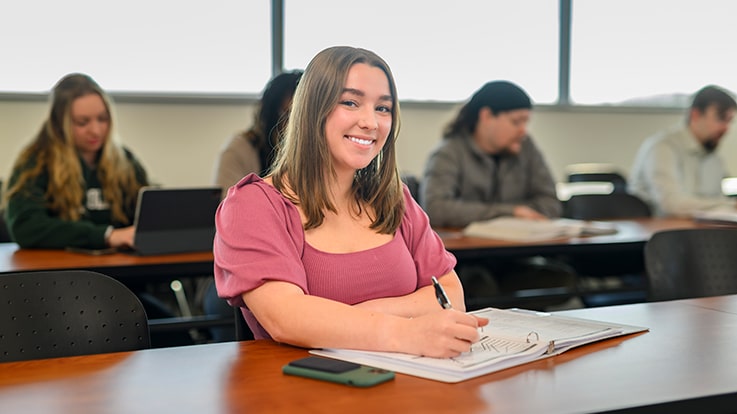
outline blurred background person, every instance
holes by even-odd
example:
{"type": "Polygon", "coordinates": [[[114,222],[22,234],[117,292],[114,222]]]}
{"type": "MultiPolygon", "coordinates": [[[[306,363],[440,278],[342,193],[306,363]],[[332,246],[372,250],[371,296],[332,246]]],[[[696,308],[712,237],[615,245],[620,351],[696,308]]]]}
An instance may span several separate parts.
{"type": "MultiPolygon", "coordinates": [[[[93,249],[116,248],[134,248],[134,217],[139,189],[149,184],[145,169],[132,153],[120,143],[114,131],[115,121],[110,97],[89,75],[73,72],[60,79],[51,92],[51,108],[37,135],[21,152],[14,163],[3,201],[5,218],[10,237],[23,248],[44,248],[57,249],[72,248],[93,249]]],[[[176,316],[165,302],[156,297],[156,285],[148,283],[128,284],[144,304],[149,319],[164,318],[176,316]]],[[[188,333],[152,335],[152,345],[157,346],[179,345],[191,343],[188,333]]]]}
{"type": "Polygon", "coordinates": [[[279,144],[281,134],[286,123],[294,92],[303,72],[299,70],[284,72],[272,78],[266,86],[256,108],[252,126],[248,129],[237,134],[230,139],[222,150],[216,163],[215,184],[222,187],[224,192],[247,174],[254,173],[264,177],[271,166],[275,156],[275,149],[279,144]]]}
{"type": "MultiPolygon", "coordinates": [[[[268,82],[257,105],[252,125],[249,129],[241,132],[232,137],[223,148],[217,160],[214,183],[223,188],[223,197],[228,189],[251,172],[264,177],[272,166],[283,130],[286,125],[294,93],[303,71],[297,70],[278,74],[268,82]]],[[[198,290],[197,301],[202,303],[203,313],[211,315],[218,315],[225,317],[234,314],[233,308],[217,296],[213,278],[209,276],[198,290]]],[[[225,327],[215,327],[210,330],[212,339],[217,342],[235,340],[235,334],[232,329],[225,327]]],[[[242,322],[241,327],[248,336],[248,327],[242,322]]]]}
{"type": "MultiPolygon", "coordinates": [[[[544,156],[528,133],[533,106],[531,98],[520,86],[505,80],[494,80],[486,83],[473,94],[443,130],[443,138],[433,150],[428,158],[420,185],[420,202],[434,227],[464,227],[473,222],[508,216],[529,220],[543,220],[560,217],[563,205],[557,197],[554,179],[544,156]]],[[[460,262],[456,269],[464,284],[467,300],[492,297],[525,289],[539,289],[563,287],[574,289],[575,273],[569,266],[557,260],[536,256],[511,260],[484,260],[460,262]]],[[[542,309],[561,302],[556,299],[525,302],[513,305],[542,309]]]]}
{"type": "Polygon", "coordinates": [[[629,181],[629,190],[649,203],[655,214],[659,216],[690,216],[696,211],[722,207],[735,208],[735,201],[722,194],[721,181],[729,175],[723,160],[716,150],[721,140],[728,131],[737,109],[737,103],[732,95],[719,87],[709,85],[703,88],[696,93],[688,110],[685,124],[660,132],[644,141],[636,155],[629,181]]]}

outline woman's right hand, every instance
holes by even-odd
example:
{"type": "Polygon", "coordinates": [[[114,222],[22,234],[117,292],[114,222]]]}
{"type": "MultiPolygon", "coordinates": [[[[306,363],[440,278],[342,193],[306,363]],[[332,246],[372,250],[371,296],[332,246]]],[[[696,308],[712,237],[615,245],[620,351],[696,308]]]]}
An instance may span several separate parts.
{"type": "Polygon", "coordinates": [[[109,246],[114,248],[121,247],[128,247],[132,248],[134,240],[135,230],[134,226],[128,226],[128,227],[113,229],[107,241],[109,246]]]}
{"type": "Polygon", "coordinates": [[[488,319],[477,317],[457,310],[449,309],[435,312],[407,320],[411,328],[405,337],[409,342],[409,353],[430,357],[443,358],[455,357],[464,352],[470,351],[472,344],[478,341],[480,336],[477,328],[488,324],[488,319]]]}

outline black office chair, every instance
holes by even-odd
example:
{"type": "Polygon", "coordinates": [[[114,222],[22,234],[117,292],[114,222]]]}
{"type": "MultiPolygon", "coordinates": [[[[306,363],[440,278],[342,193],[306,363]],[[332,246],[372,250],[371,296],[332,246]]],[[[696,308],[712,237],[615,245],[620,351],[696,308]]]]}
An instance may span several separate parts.
{"type": "Polygon", "coordinates": [[[652,215],[649,205],[635,195],[624,192],[614,192],[610,194],[580,194],[571,196],[569,199],[563,202],[563,217],[575,219],[587,220],[606,219],[621,219],[626,218],[649,217],[652,215]]]}
{"type": "Polygon", "coordinates": [[[229,326],[225,324],[211,327],[209,331],[212,342],[222,342],[251,340],[255,338],[247,325],[240,309],[232,307],[223,299],[219,297],[217,291],[214,279],[211,278],[204,289],[203,300],[203,311],[206,315],[217,316],[223,319],[228,319],[230,316],[235,323],[229,326]]]}
{"type": "Polygon", "coordinates": [[[627,192],[627,183],[626,178],[611,165],[600,163],[582,163],[580,164],[571,164],[566,167],[567,182],[611,182],[614,187],[613,192],[627,192]]]}
{"type": "Polygon", "coordinates": [[[134,293],[117,280],[96,272],[80,270],[14,273],[0,275],[0,362],[4,362],[136,350],[150,347],[149,329],[146,314],[141,303],[134,293]]]}
{"type": "Polygon", "coordinates": [[[4,213],[1,209],[0,212],[0,243],[12,242],[13,241],[11,237],[10,236],[4,217],[4,213]]]}
{"type": "MultiPolygon", "coordinates": [[[[573,266],[579,274],[581,282],[587,284],[592,291],[601,290],[621,289],[621,292],[607,292],[581,295],[582,302],[589,307],[642,302],[647,299],[646,286],[646,278],[642,270],[644,266],[642,255],[613,257],[608,254],[591,252],[585,255],[578,255],[571,258],[573,266]],[[601,273],[602,263],[606,263],[607,272],[601,273]]],[[[569,200],[563,201],[564,217],[573,219],[586,220],[619,219],[645,217],[651,216],[651,209],[645,202],[636,196],[625,192],[614,192],[609,194],[586,194],[572,195],[569,200]]]]}
{"type": "Polygon", "coordinates": [[[419,179],[413,174],[406,173],[401,175],[401,179],[403,183],[405,183],[408,187],[412,196],[415,200],[419,201],[419,185],[420,187],[419,179]]]}
{"type": "MultiPolygon", "coordinates": [[[[12,242],[5,220],[4,215],[4,211],[0,209],[0,243],[8,242],[12,242]]],[[[4,189],[2,180],[0,180],[0,204],[2,201],[2,194],[4,189]]]]}
{"type": "Polygon", "coordinates": [[[645,262],[649,286],[648,301],[658,301],[713,296],[737,293],[737,229],[721,228],[703,228],[662,231],[654,234],[645,246],[645,262]]]}
{"type": "Polygon", "coordinates": [[[613,173],[590,173],[572,174],[568,176],[568,182],[611,182],[614,186],[614,192],[625,192],[627,189],[627,181],[621,174],[612,172],[613,173]]]}

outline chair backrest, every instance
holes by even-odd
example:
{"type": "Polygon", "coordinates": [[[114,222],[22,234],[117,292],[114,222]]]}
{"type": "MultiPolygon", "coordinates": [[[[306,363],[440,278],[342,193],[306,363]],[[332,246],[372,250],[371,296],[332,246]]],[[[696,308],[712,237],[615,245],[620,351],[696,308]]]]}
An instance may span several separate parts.
{"type": "Polygon", "coordinates": [[[93,271],[71,270],[0,274],[0,362],[4,362],[145,349],[150,347],[149,329],[146,314],[142,304],[132,291],[115,279],[93,271]]]}
{"type": "Polygon", "coordinates": [[[611,182],[614,186],[614,192],[627,192],[627,182],[625,177],[618,171],[616,167],[610,164],[598,163],[569,164],[565,169],[568,182],[589,182],[593,181],[604,182],[611,182]]]}
{"type": "Polygon", "coordinates": [[[644,217],[650,217],[652,213],[649,205],[637,196],[623,192],[616,192],[609,194],[585,194],[573,195],[567,200],[563,202],[564,211],[563,216],[567,218],[586,220],[631,218],[644,217]]]}
{"type": "Polygon", "coordinates": [[[614,192],[625,192],[627,189],[627,181],[621,174],[614,172],[607,173],[582,173],[572,174],[568,176],[568,182],[611,182],[614,186],[614,192]]]}
{"type": "Polygon", "coordinates": [[[419,201],[418,195],[419,191],[419,179],[413,174],[406,173],[401,175],[401,181],[407,185],[413,198],[419,201]]]}
{"type": "Polygon", "coordinates": [[[4,218],[4,213],[1,209],[0,212],[0,243],[12,242],[13,241],[11,237],[10,236],[9,231],[7,227],[7,224],[4,218]]]}
{"type": "Polygon", "coordinates": [[[657,301],[712,296],[737,293],[737,229],[721,228],[705,228],[701,229],[686,229],[663,231],[654,234],[645,246],[645,265],[648,277],[649,289],[648,300],[657,301]]]}
{"type": "MultiPolygon", "coordinates": [[[[12,239],[9,234],[5,220],[4,215],[4,211],[0,208],[0,243],[7,242],[12,242],[12,239]]],[[[2,201],[3,187],[3,182],[4,181],[0,180],[0,205],[2,201]]]]}

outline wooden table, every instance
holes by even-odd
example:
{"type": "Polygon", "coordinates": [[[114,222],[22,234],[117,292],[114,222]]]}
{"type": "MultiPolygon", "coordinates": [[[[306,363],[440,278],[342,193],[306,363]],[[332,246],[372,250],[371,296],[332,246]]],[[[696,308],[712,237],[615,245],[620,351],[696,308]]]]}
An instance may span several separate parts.
{"type": "Polygon", "coordinates": [[[496,263],[536,256],[545,256],[572,267],[581,280],[573,287],[534,288],[505,293],[490,297],[475,294],[472,289],[466,299],[469,310],[488,306],[503,307],[516,307],[539,306],[540,300],[564,300],[574,297],[583,297],[598,305],[602,302],[615,303],[642,301],[647,294],[647,285],[645,277],[644,246],[654,233],[665,230],[702,227],[706,225],[690,219],[658,218],[635,219],[606,221],[616,227],[617,233],[604,235],[560,238],[527,242],[463,236],[461,229],[437,229],[447,249],[458,258],[458,270],[467,265],[486,266],[487,260],[496,263]],[[621,278],[622,274],[628,277],[626,283],[621,278]],[[590,296],[604,294],[606,296],[590,296]]]}
{"type": "Polygon", "coordinates": [[[139,256],[134,254],[120,253],[101,255],[91,255],[80,253],[74,253],[59,249],[21,249],[16,243],[0,243],[0,273],[47,270],[86,269],[100,272],[124,281],[145,278],[145,280],[159,279],[164,280],[173,278],[212,275],[213,271],[213,255],[211,251],[150,256],[139,256]]]}
{"type": "MultiPolygon", "coordinates": [[[[101,272],[124,282],[147,281],[168,281],[176,278],[199,277],[213,274],[213,252],[203,252],[148,256],[120,253],[96,256],[53,249],[20,249],[16,243],[0,243],[0,273],[46,270],[85,269],[101,272]]],[[[619,230],[617,234],[586,237],[565,238],[528,243],[465,237],[456,229],[438,229],[447,249],[455,254],[459,261],[487,257],[507,257],[544,254],[575,254],[586,255],[594,253],[642,255],[644,245],[654,232],[674,228],[694,228],[702,225],[688,219],[665,219],[650,218],[646,219],[614,221],[619,230]]],[[[193,327],[229,324],[231,319],[216,318],[212,319],[196,317],[192,320],[186,319],[152,322],[152,330],[179,329],[193,327]]],[[[518,296],[502,297],[494,299],[494,306],[502,306],[505,300],[518,301],[518,296]]],[[[562,292],[554,291],[553,296],[575,296],[582,292],[562,292]]],[[[470,298],[470,307],[487,306],[486,299],[479,300],[483,305],[474,306],[470,298]]],[[[552,295],[544,291],[534,295],[552,295]]]]}
{"type": "Polygon", "coordinates": [[[638,413],[685,412],[733,412],[737,404],[737,354],[734,350],[737,339],[737,295],[714,298],[616,306],[560,312],[564,314],[650,327],[650,332],[612,339],[571,350],[561,355],[456,384],[449,384],[398,374],[395,380],[372,388],[362,389],[297,377],[284,376],[279,369],[287,362],[307,355],[306,350],[264,341],[236,342],[99,355],[0,364],[0,412],[140,413],[147,412],[206,413],[324,413],[520,413],[541,414],[633,411],[638,413]]]}
{"type": "MultiPolygon", "coordinates": [[[[99,271],[122,280],[144,276],[149,280],[153,277],[181,277],[207,275],[213,272],[213,252],[204,252],[149,256],[138,256],[133,254],[119,253],[96,256],[51,249],[20,249],[16,243],[0,243],[0,273],[41,270],[84,269],[99,271]]],[[[609,235],[566,238],[532,242],[519,242],[463,236],[458,229],[438,229],[438,233],[441,237],[447,249],[461,259],[478,257],[595,252],[607,251],[611,252],[641,250],[644,245],[655,232],[670,229],[699,227],[703,225],[689,219],[668,219],[649,218],[633,220],[613,220],[618,229],[618,233],[609,235]]]]}
{"type": "MultiPolygon", "coordinates": [[[[16,243],[0,243],[0,275],[4,273],[80,269],[96,271],[115,278],[124,283],[147,282],[169,282],[175,279],[209,276],[213,274],[213,252],[201,252],[148,256],[141,256],[125,253],[119,253],[100,255],[93,255],[71,252],[59,249],[21,249],[16,243]]],[[[162,332],[174,330],[188,330],[194,328],[205,328],[217,326],[233,326],[235,314],[227,317],[220,317],[216,315],[197,315],[190,317],[181,317],[149,320],[149,326],[152,332],[162,332]]]]}
{"type": "Polygon", "coordinates": [[[605,235],[574,237],[569,237],[529,242],[514,241],[464,236],[459,229],[453,229],[441,228],[436,230],[444,242],[445,247],[460,259],[468,259],[484,257],[501,257],[535,255],[542,255],[603,252],[642,251],[644,245],[655,232],[666,230],[703,227],[707,225],[690,219],[666,218],[644,218],[642,219],[618,220],[606,221],[614,224],[617,229],[617,233],[605,235]]]}

